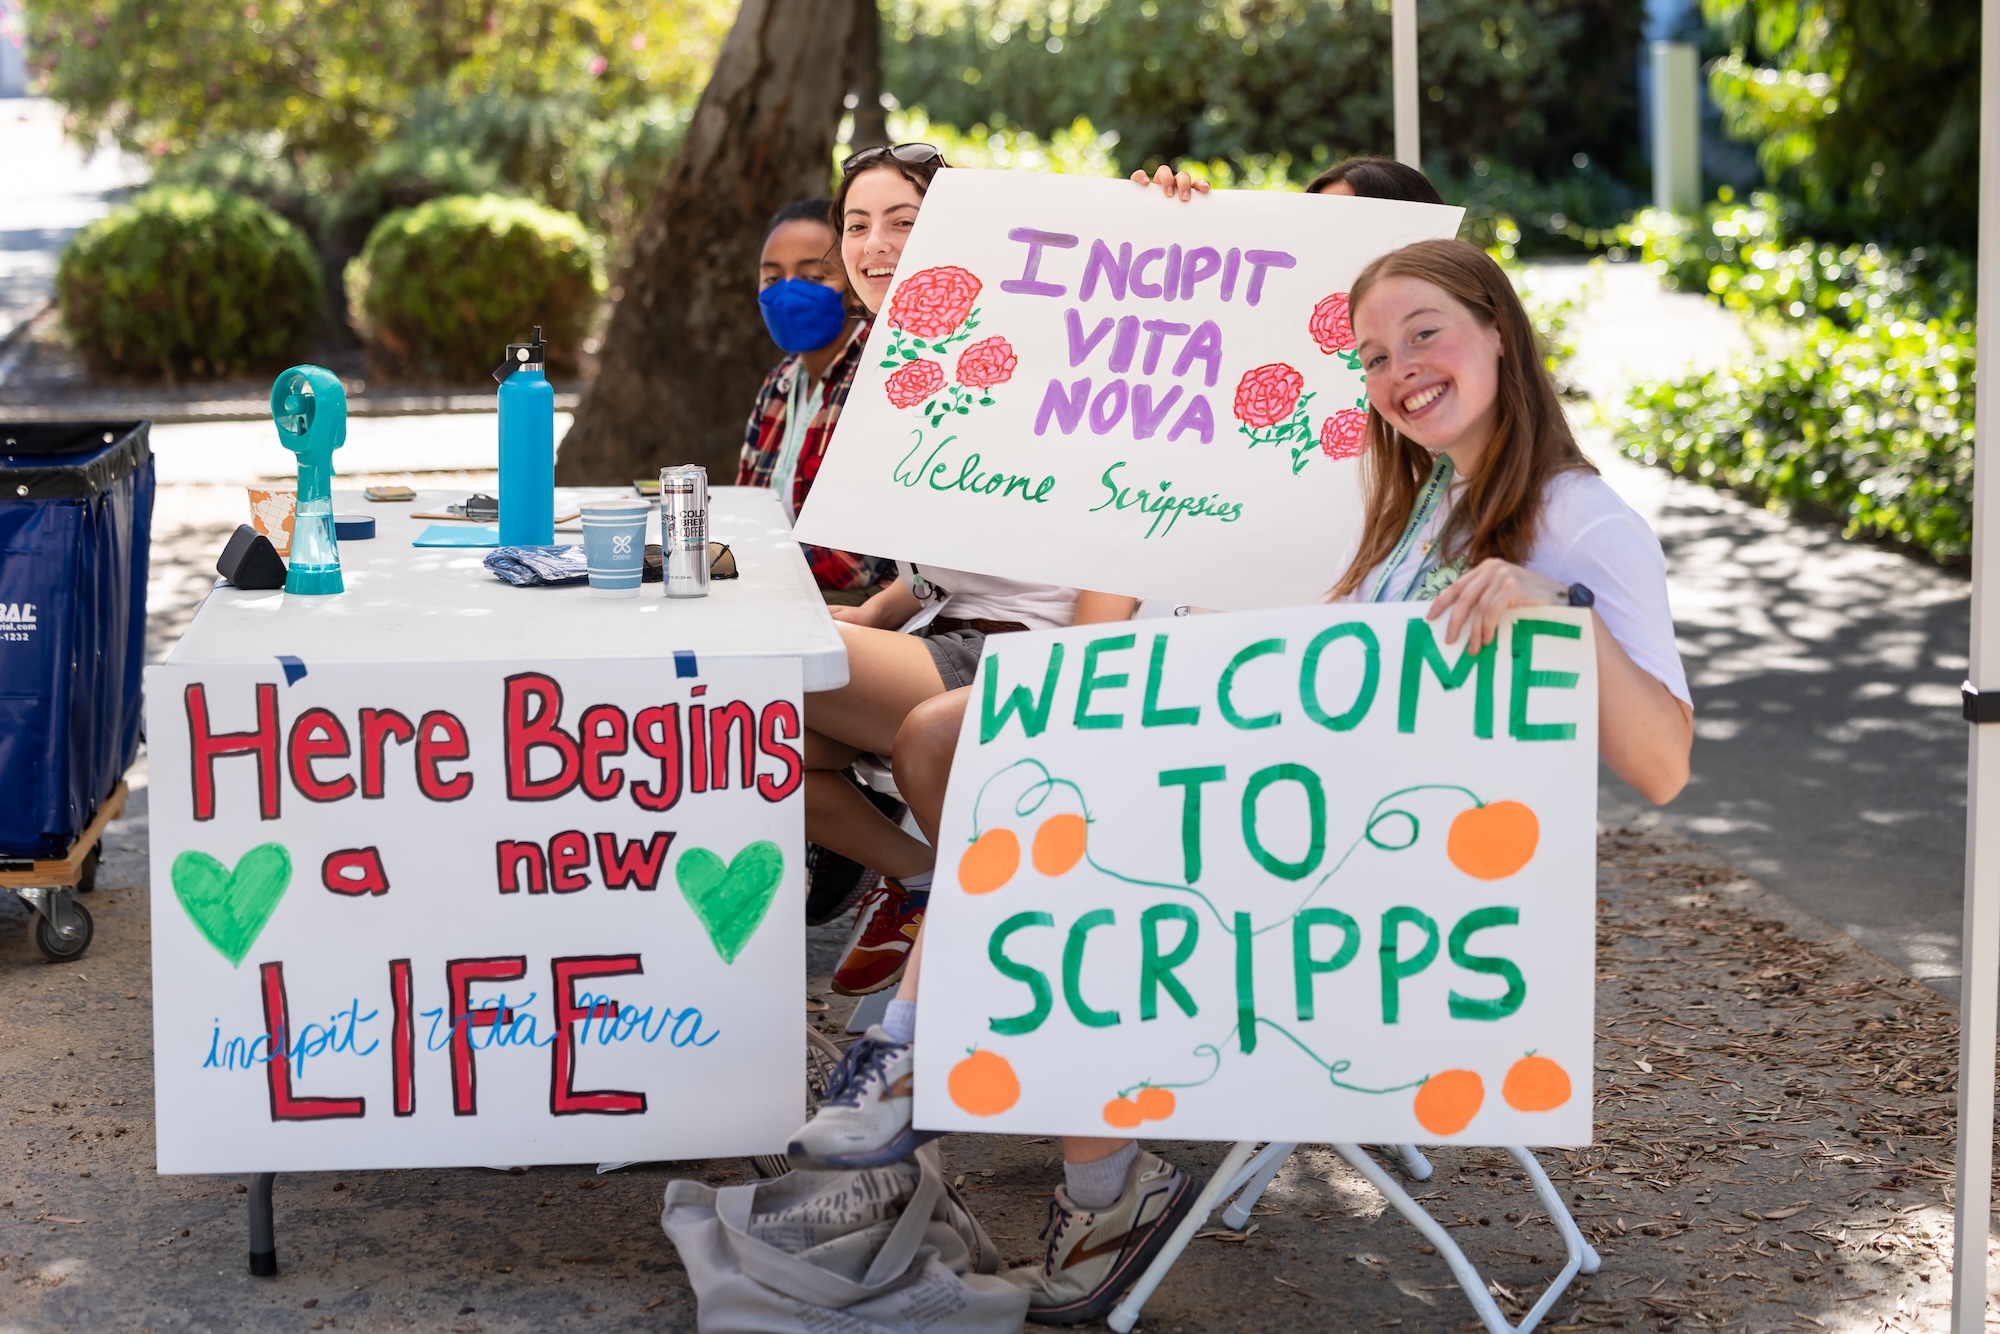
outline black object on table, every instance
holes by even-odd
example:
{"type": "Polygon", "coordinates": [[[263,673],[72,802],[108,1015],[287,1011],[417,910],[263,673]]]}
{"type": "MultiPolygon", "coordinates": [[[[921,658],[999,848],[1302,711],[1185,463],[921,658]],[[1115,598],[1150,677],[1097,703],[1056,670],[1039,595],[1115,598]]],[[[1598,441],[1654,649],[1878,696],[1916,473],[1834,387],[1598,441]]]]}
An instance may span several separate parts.
{"type": "Polygon", "coordinates": [[[286,566],[269,539],[249,524],[241,524],[234,532],[217,560],[216,571],[238,589],[267,590],[284,588],[287,574],[286,566]]]}

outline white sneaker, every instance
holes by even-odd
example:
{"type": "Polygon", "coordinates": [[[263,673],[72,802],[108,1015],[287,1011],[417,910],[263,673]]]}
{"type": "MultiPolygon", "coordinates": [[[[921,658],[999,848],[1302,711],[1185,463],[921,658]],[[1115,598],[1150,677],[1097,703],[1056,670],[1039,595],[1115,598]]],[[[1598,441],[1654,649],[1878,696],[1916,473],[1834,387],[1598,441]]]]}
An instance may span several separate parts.
{"type": "Polygon", "coordinates": [[[1089,1211],[1074,1204],[1064,1187],[1057,1187],[1042,1236],[1048,1240],[1043,1263],[1011,1269],[1004,1277],[1029,1292],[1028,1321],[1049,1324],[1080,1324],[1100,1319],[1153,1260],[1198,1197],[1201,1182],[1142,1149],[1133,1164],[1119,1199],[1106,1207],[1089,1211]]]}
{"type": "Polygon", "coordinates": [[[921,1144],[938,1137],[938,1132],[917,1132],[912,1128],[913,1044],[892,1042],[878,1024],[850,1045],[832,1075],[822,1105],[812,1119],[795,1134],[787,1153],[796,1165],[826,1169],[849,1170],[881,1166],[903,1160],[921,1144]]]}

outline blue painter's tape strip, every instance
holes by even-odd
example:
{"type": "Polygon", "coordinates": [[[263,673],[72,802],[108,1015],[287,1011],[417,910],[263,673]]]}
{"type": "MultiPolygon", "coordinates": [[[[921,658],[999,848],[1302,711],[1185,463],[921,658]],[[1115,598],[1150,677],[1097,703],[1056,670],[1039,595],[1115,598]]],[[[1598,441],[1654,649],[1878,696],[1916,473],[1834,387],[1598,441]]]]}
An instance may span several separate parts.
{"type": "Polygon", "coordinates": [[[285,675],[288,686],[296,683],[308,674],[308,669],[300,658],[290,655],[276,655],[285,675]]]}
{"type": "Polygon", "coordinates": [[[673,655],[675,664],[675,674],[677,678],[695,678],[698,674],[698,670],[696,654],[689,650],[676,650],[673,655]]]}

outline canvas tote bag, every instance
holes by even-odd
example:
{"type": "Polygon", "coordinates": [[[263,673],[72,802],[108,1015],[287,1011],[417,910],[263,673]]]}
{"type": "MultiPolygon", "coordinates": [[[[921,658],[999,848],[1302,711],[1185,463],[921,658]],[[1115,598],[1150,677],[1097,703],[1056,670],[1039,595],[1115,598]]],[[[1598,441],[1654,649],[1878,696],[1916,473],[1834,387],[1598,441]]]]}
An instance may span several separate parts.
{"type": "Polygon", "coordinates": [[[936,1145],[924,1145],[910,1161],[883,1168],[848,1172],[796,1170],[772,1180],[718,1190],[694,1181],[673,1181],[666,1192],[661,1224],[679,1253],[697,1298],[697,1323],[702,1334],[1014,1334],[1022,1328],[1028,1293],[997,1275],[998,1256],[990,1239],[944,1184],[936,1145]]]}

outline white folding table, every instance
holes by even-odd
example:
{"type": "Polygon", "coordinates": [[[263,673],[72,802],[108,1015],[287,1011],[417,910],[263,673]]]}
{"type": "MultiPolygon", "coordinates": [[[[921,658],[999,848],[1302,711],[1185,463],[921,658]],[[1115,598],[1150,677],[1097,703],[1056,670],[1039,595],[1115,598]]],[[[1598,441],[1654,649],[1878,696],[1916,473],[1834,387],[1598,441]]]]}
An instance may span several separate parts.
{"type": "MultiPolygon", "coordinates": [[[[486,548],[414,548],[413,540],[438,521],[412,518],[465,499],[463,492],[419,491],[414,502],[370,503],[355,491],[334,492],[335,512],[375,518],[375,538],[340,543],[345,593],[315,599],[217,586],[166,661],[175,664],[228,663],[283,651],[310,661],[491,661],[523,657],[558,658],[644,657],[686,650],[719,657],[793,657],[800,660],[806,692],[837,688],[848,681],[842,641],[773,493],[763,488],[716,487],[710,490],[709,536],[732,547],[739,577],[714,581],[706,599],[665,599],[656,585],[645,585],[629,615],[606,616],[606,605],[575,587],[512,587],[482,567],[486,548]]],[[[578,501],[610,495],[630,498],[630,489],[563,488],[556,491],[556,512],[572,511],[578,501]]],[[[581,543],[574,520],[556,541],[581,543]]],[[[658,541],[657,514],[649,519],[649,540],[658,541]]]]}

